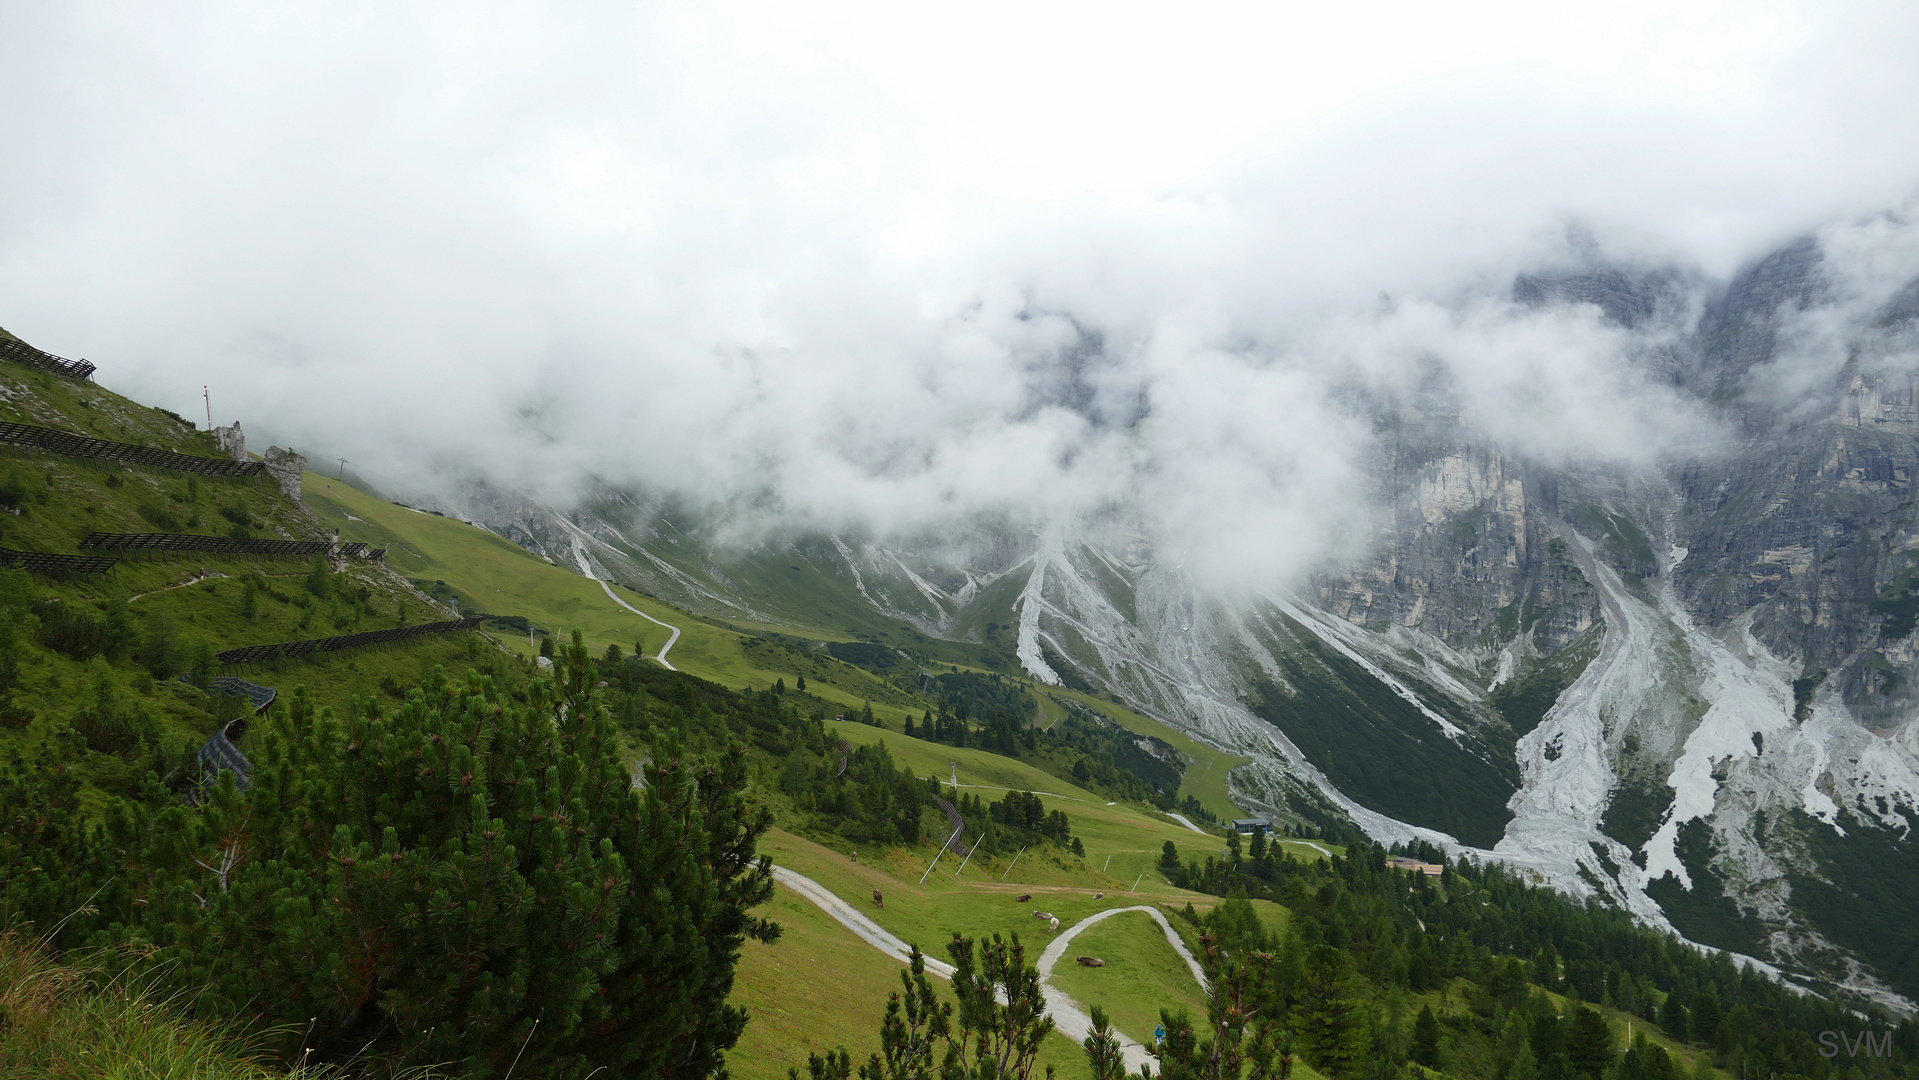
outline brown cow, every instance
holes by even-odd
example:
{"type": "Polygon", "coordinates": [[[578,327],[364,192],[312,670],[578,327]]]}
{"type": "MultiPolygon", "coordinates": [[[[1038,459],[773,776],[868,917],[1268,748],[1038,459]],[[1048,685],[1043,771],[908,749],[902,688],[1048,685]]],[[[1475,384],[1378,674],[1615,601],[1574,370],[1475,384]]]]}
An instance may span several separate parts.
{"type": "Polygon", "coordinates": [[[1076,958],[1078,963],[1083,966],[1095,968],[1105,966],[1106,962],[1102,959],[1086,956],[1080,956],[1076,958]]]}
{"type": "Polygon", "coordinates": [[[884,909],[884,904],[882,894],[880,890],[876,889],[872,893],[875,904],[880,908],[884,909]]]}
{"type": "Polygon", "coordinates": [[[1016,897],[1016,902],[1020,902],[1022,903],[1030,901],[1032,898],[1031,894],[1022,894],[1016,897]]]}

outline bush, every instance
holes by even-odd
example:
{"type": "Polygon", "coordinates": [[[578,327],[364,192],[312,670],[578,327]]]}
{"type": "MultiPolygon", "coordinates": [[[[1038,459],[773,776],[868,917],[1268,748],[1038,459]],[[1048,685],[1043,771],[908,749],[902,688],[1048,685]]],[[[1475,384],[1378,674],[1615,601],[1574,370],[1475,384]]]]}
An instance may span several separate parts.
{"type": "Polygon", "coordinates": [[[598,673],[577,633],[557,664],[557,685],[535,681],[522,707],[475,674],[459,684],[438,672],[389,717],[372,703],[357,703],[344,719],[313,709],[302,689],[253,742],[254,783],[243,794],[226,773],[197,810],[157,794],[115,815],[115,845],[137,853],[131,888],[114,905],[115,926],[101,940],[142,968],[179,980],[204,1010],[253,1011],[311,1034],[322,1058],[379,1060],[378,1069],[436,1063],[468,1077],[499,1076],[517,1059],[516,1075],[584,1078],[602,1069],[614,1076],[710,1075],[742,1032],[746,1012],[726,1002],[744,940],[773,941],[779,928],[748,913],[773,893],[769,863],[752,852],[771,815],[744,802],[747,768],[739,746],[702,760],[668,738],[655,745],[641,785],[622,763],[620,735],[597,695],[598,673]]]}
{"type": "Polygon", "coordinates": [[[40,643],[78,660],[85,660],[104,651],[107,639],[106,622],[93,613],[79,606],[56,598],[38,602],[31,608],[39,623],[36,637],[40,643]]]}
{"type": "Polygon", "coordinates": [[[181,521],[169,511],[164,504],[149,501],[140,503],[137,509],[140,516],[159,529],[170,532],[179,531],[182,527],[181,521]]]}

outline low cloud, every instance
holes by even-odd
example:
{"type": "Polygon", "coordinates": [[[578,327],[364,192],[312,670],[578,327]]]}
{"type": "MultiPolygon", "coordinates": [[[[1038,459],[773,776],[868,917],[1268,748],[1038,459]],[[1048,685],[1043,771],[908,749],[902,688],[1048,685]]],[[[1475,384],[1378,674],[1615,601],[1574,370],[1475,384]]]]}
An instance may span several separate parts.
{"type": "MultiPolygon", "coordinates": [[[[908,14],[894,7],[420,8],[206,5],[184,10],[25,7],[0,16],[19,61],[0,75],[10,152],[0,169],[0,323],[49,350],[95,359],[109,385],[193,416],[209,383],[217,419],[330,455],[394,490],[420,491],[476,475],[564,502],[594,478],[683,495],[753,525],[908,532],[973,518],[1138,520],[1164,556],[1217,583],[1280,584],[1362,532],[1370,426],[1350,394],[1408,395],[1435,364],[1449,372],[1470,423],[1532,460],[1646,462],[1711,438],[1710,425],[1648,365],[1673,327],[1617,328],[1589,308],[1514,305],[1513,274],[1578,262],[1566,225],[1577,220],[1618,260],[1722,278],[1785,239],[1903,201],[1919,178],[1919,70],[1908,63],[1919,20],[1904,6],[1624,5],[1599,33],[1485,8],[1442,14],[1418,5],[1290,23],[1251,9],[1148,24],[1115,14],[1095,27],[1049,7],[908,14]]],[[[1856,265],[1863,299],[1906,265],[1852,232],[1821,234],[1832,264],[1856,265]]],[[[1801,368],[1828,366],[1843,329],[1805,332],[1801,368]]]]}

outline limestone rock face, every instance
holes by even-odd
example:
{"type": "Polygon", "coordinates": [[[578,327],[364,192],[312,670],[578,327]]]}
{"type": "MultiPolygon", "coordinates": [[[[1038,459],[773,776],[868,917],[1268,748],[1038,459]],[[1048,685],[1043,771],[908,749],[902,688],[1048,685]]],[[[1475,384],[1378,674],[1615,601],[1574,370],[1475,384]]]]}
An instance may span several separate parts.
{"type": "Polygon", "coordinates": [[[276,446],[268,449],[263,456],[266,471],[277,483],[282,493],[296,500],[300,498],[302,478],[306,465],[306,458],[291,449],[283,449],[276,446]]]}
{"type": "Polygon", "coordinates": [[[237,420],[229,427],[214,427],[212,433],[221,449],[233,460],[243,462],[249,460],[244,435],[237,420]]]}

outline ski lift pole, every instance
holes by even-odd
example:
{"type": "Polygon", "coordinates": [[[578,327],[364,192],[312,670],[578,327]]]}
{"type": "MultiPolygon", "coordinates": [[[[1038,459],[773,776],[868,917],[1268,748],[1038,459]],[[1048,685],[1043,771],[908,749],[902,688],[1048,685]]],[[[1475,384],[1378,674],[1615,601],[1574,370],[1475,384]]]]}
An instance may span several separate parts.
{"type": "Polygon", "coordinates": [[[1024,845],[1016,855],[1015,859],[1010,863],[1006,871],[1002,874],[1001,881],[1004,881],[1011,870],[1016,865],[1019,858],[1023,853],[1025,846],[1024,845]]]}
{"type": "Polygon", "coordinates": [[[1143,870],[1142,873],[1137,877],[1134,885],[1131,891],[1135,893],[1137,892],[1137,888],[1139,881],[1143,879],[1143,870]]]}
{"type": "Polygon", "coordinates": [[[927,869],[920,880],[919,884],[923,885],[926,878],[951,844],[960,834],[964,826],[955,829],[927,869]]]}
{"type": "Polygon", "coordinates": [[[963,862],[961,867],[956,872],[956,881],[970,860],[971,854],[977,850],[977,848],[984,837],[984,833],[982,832],[963,862]]]}

